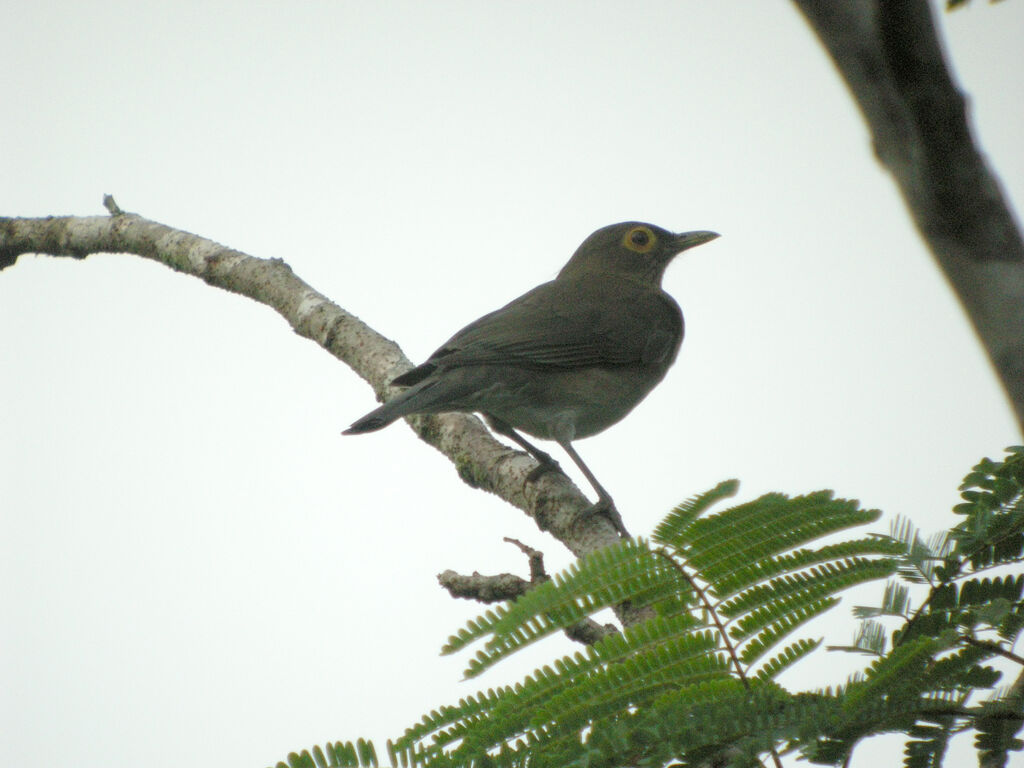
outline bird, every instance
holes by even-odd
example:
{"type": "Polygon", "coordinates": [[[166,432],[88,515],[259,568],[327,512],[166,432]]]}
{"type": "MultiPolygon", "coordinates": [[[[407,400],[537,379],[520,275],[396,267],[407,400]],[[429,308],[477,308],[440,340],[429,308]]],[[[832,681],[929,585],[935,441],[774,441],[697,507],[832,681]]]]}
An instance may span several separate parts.
{"type": "Polygon", "coordinates": [[[407,415],[449,412],[479,412],[494,431],[512,440],[536,459],[539,465],[527,479],[551,470],[561,471],[558,462],[519,433],[557,442],[591,484],[599,499],[586,512],[605,515],[621,537],[629,536],[613,500],[581,458],[571,443],[597,434],[621,420],[663,379],[679,352],[685,330],[681,308],[660,286],[667,266],[677,254],[720,237],[718,233],[704,230],[674,233],[649,223],[630,221],[604,226],[587,237],[553,280],[546,282],[459,330],[421,364],[393,379],[390,384],[407,388],[355,422],[342,434],[351,435],[376,431],[407,415]]]}

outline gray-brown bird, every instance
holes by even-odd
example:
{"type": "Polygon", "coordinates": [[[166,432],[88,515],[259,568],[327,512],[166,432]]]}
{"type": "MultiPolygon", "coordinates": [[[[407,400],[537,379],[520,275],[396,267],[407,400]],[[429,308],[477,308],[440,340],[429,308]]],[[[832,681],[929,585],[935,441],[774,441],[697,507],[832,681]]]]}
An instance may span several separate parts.
{"type": "Polygon", "coordinates": [[[597,491],[598,500],[589,512],[606,514],[621,535],[628,535],[612,500],[570,443],[596,434],[622,419],[662,380],[678,353],[685,332],[680,306],[660,287],[665,268],[678,253],[719,237],[714,231],[695,231],[675,234],[650,224],[626,221],[599,229],[584,241],[554,280],[543,284],[460,330],[420,365],[394,379],[391,384],[410,387],[354,423],[344,434],[358,434],[378,430],[406,415],[448,412],[481,412],[495,431],[510,438],[540,461],[541,469],[559,469],[554,459],[521,436],[516,430],[559,443],[597,491]]]}

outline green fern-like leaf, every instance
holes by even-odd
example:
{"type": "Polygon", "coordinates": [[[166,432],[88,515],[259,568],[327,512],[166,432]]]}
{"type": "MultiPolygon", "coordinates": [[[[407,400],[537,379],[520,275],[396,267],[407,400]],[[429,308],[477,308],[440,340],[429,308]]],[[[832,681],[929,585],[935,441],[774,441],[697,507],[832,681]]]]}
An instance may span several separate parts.
{"type": "Polygon", "coordinates": [[[900,572],[905,580],[915,583],[934,583],[936,570],[951,553],[952,543],[946,533],[941,532],[933,536],[926,542],[922,537],[920,531],[914,523],[907,518],[897,517],[890,526],[890,538],[900,543],[904,549],[900,572]]]}
{"type": "MultiPolygon", "coordinates": [[[[878,517],[876,513],[823,492],[793,499],[776,493],[702,518],[713,503],[736,492],[734,483],[725,483],[676,507],[657,530],[657,538],[668,549],[653,553],[641,539],[598,552],[509,605],[488,612],[449,641],[447,653],[487,637],[466,673],[472,676],[530,642],[581,620],[598,609],[628,600],[634,606],[659,605],[663,616],[605,639],[586,651],[538,670],[517,686],[469,699],[432,714],[397,743],[406,750],[429,738],[433,759],[471,760],[472,755],[504,756],[512,765],[524,755],[556,754],[565,760],[580,744],[582,729],[606,722],[606,735],[620,732],[628,714],[683,691],[704,690],[718,678],[726,680],[735,673],[716,637],[708,609],[719,612],[730,624],[729,636],[754,680],[766,681],[816,648],[818,641],[798,640],[753,669],[792,629],[836,604],[835,593],[858,583],[891,575],[903,546],[885,537],[872,537],[810,549],[804,546],[814,539],[878,517]],[[697,611],[696,587],[714,602],[697,611]]],[[[756,739],[746,742],[754,755],[756,739]]]]}
{"type": "Polygon", "coordinates": [[[861,583],[886,577],[894,572],[895,564],[888,560],[868,560],[860,558],[851,558],[837,562],[827,562],[805,571],[785,575],[751,587],[722,604],[721,612],[729,617],[739,616],[756,607],[768,607],[786,600],[789,596],[803,594],[818,596],[835,593],[861,583]]]}
{"type": "Polygon", "coordinates": [[[979,754],[979,762],[983,765],[1006,765],[1009,752],[1024,750],[1024,741],[1017,737],[1024,725],[1024,687],[1016,685],[1004,691],[1000,691],[988,701],[981,704],[981,714],[977,721],[977,735],[975,741],[979,754]]]}
{"type": "Polygon", "coordinates": [[[910,727],[907,732],[911,739],[907,741],[904,747],[904,759],[903,763],[906,768],[942,768],[942,759],[945,754],[949,741],[953,734],[953,727],[956,721],[953,717],[935,718],[935,723],[918,723],[910,727]]]}
{"type": "Polygon", "coordinates": [[[820,646],[820,640],[813,640],[802,638],[787,646],[773,657],[761,665],[756,674],[759,679],[767,680],[776,678],[782,671],[791,666],[820,646]]]}
{"type": "Polygon", "coordinates": [[[960,584],[958,607],[978,606],[987,604],[995,600],[1002,600],[1012,604],[1020,601],[1024,587],[1024,573],[1015,577],[1011,576],[967,580],[960,584]]]}
{"type": "MultiPolygon", "coordinates": [[[[646,742],[653,746],[644,754],[648,765],[664,764],[671,758],[683,758],[680,764],[696,766],[718,754],[725,765],[737,764],[730,761],[754,758],[768,751],[774,745],[797,737],[808,722],[827,723],[836,718],[837,703],[828,697],[810,695],[792,696],[775,684],[759,681],[748,687],[735,680],[722,680],[669,695],[638,714],[636,728],[644,727],[649,735],[646,742]]],[[[634,763],[621,760],[618,765],[634,763]]]]}
{"type": "Polygon", "coordinates": [[[451,653],[486,635],[491,636],[467,667],[467,676],[475,676],[501,659],[530,643],[578,622],[601,609],[626,602],[638,608],[666,601],[678,603],[682,594],[687,594],[688,586],[672,563],[654,555],[643,540],[637,538],[595,552],[550,581],[540,585],[513,603],[488,612],[448,641],[442,652],[451,653]]]}
{"type": "Polygon", "coordinates": [[[849,713],[860,707],[868,706],[882,699],[891,700],[903,698],[916,698],[923,686],[922,681],[925,675],[930,659],[941,646],[933,638],[921,638],[897,647],[887,656],[874,662],[868,672],[865,678],[850,686],[843,703],[844,710],[849,713]]]}
{"type": "Polygon", "coordinates": [[[872,620],[863,620],[860,625],[851,646],[839,647],[830,646],[828,650],[840,650],[865,653],[881,657],[886,653],[888,642],[888,633],[882,623],[872,620]]]}
{"type": "Polygon", "coordinates": [[[555,734],[554,725],[575,733],[588,722],[651,700],[668,690],[674,690],[712,680],[729,678],[728,661],[722,654],[710,652],[717,646],[714,634],[705,633],[630,658],[604,669],[598,674],[566,687],[560,694],[551,698],[535,715],[534,726],[548,725],[547,733],[555,734]]]}
{"type": "Polygon", "coordinates": [[[759,630],[756,636],[748,640],[742,645],[739,656],[744,664],[753,665],[783,638],[802,624],[834,607],[838,602],[838,598],[810,599],[802,595],[799,600],[795,599],[787,606],[784,613],[773,617],[765,611],[757,611],[748,615],[746,623],[729,632],[738,640],[744,640],[750,636],[755,629],[759,630]]]}
{"type": "Polygon", "coordinates": [[[519,684],[461,700],[458,705],[430,713],[418,726],[408,730],[396,746],[406,750],[428,737],[437,749],[465,740],[455,754],[482,753],[521,738],[545,740],[577,735],[582,722],[659,695],[667,687],[676,687],[711,677],[729,676],[725,662],[717,652],[715,636],[707,632],[695,632],[695,622],[690,616],[657,617],[627,630],[623,635],[610,635],[593,646],[534,672],[519,684]]]}
{"type": "Polygon", "coordinates": [[[375,749],[371,742],[361,739],[354,742],[338,742],[328,743],[323,750],[318,746],[314,747],[312,753],[306,749],[299,753],[290,753],[287,758],[288,763],[278,762],[275,768],[377,768],[378,762],[375,749]]]}
{"type": "Polygon", "coordinates": [[[903,550],[900,544],[886,537],[874,536],[867,538],[826,545],[816,549],[803,548],[739,565],[736,569],[715,579],[714,588],[716,596],[723,600],[744,589],[783,574],[796,572],[818,564],[858,557],[877,556],[887,558],[901,554],[903,550]]]}
{"type": "Polygon", "coordinates": [[[1024,447],[1016,446],[1007,449],[1007,457],[1001,462],[984,459],[968,474],[961,486],[961,495],[965,502],[954,507],[954,511],[966,518],[949,532],[953,546],[944,569],[946,577],[955,575],[967,564],[975,571],[1000,564],[1019,562],[1024,554],[1024,447]]]}
{"type": "Polygon", "coordinates": [[[862,510],[852,501],[834,500],[830,492],[820,492],[791,499],[780,494],[770,494],[753,501],[695,521],[686,531],[680,533],[680,554],[690,566],[696,568],[708,583],[723,579],[751,562],[763,560],[803,545],[818,538],[876,520],[880,513],[876,510],[862,510]]]}
{"type": "MultiPolygon", "coordinates": [[[[475,674],[520,648],[611,605],[652,606],[655,617],[544,666],[514,685],[480,692],[430,713],[387,748],[392,765],[431,768],[616,768],[620,766],[759,765],[770,749],[798,750],[812,762],[844,763],[859,740],[894,729],[908,735],[903,763],[912,768],[939,768],[951,734],[975,726],[980,757],[996,766],[1023,745],[1018,735],[1024,718],[1024,690],[1018,683],[973,706],[977,691],[994,687],[1001,673],[987,663],[996,655],[1008,656],[1024,627],[1024,575],[1002,571],[983,576],[979,571],[1022,562],[1024,546],[1024,448],[1014,448],[1002,462],[982,460],[963,482],[959,524],[949,534],[926,538],[908,521],[896,521],[889,536],[873,536],[814,547],[814,540],[878,518],[878,513],[824,492],[795,497],[774,494],[713,512],[714,505],[737,492],[735,480],[726,482],[677,506],[655,530],[656,551],[639,539],[597,552],[517,600],[470,622],[448,642],[447,653],[483,640],[467,674],[475,674]],[[816,649],[821,641],[799,638],[782,647],[784,638],[804,622],[834,606],[843,588],[893,574],[878,605],[855,610],[863,621],[850,649],[874,657],[865,673],[832,690],[790,694],[773,679],[816,649]]],[[[376,756],[366,742],[336,744],[291,756],[280,768],[361,768],[376,764],[376,756]]]]}
{"type": "Polygon", "coordinates": [[[663,545],[678,548],[679,544],[677,537],[683,532],[702,514],[718,501],[734,496],[738,490],[739,484],[737,480],[728,480],[720,483],[708,491],[695,495],[678,505],[656,526],[652,535],[652,540],[663,545]]]}

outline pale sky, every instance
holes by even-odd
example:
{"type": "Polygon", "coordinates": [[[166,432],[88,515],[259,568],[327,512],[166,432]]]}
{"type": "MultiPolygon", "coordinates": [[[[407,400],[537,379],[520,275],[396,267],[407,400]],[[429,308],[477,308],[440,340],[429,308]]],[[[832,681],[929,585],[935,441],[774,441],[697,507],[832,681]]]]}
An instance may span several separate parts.
{"type": "MultiPolygon", "coordinates": [[[[576,445],[637,534],[647,533],[675,503],[730,476],[741,479],[740,499],[829,488],[885,512],[879,532],[897,515],[909,516],[928,533],[950,526],[958,481],[978,459],[1021,441],[998,384],[953,297],[913,229],[893,183],[873,159],[865,126],[813,35],[791,4],[758,2],[368,3],[100,2],[8,3],[1,63],[5,113],[0,125],[0,215],[102,214],[101,195],[111,192],[123,208],[264,258],[283,258],[300,277],[422,360],[456,329],[554,275],[586,234],[608,223],[637,218],[674,230],[714,229],[723,237],[682,256],[664,280],[686,315],[687,333],[678,362],[658,389],[621,424],[576,445]]],[[[266,308],[134,256],[100,255],[80,261],[29,256],[0,274],[0,501],[0,720],[0,765],[261,767],[327,740],[394,736],[429,710],[482,688],[508,683],[574,646],[557,637],[467,683],[460,679],[468,657],[439,658],[440,645],[482,607],[450,598],[434,581],[440,570],[528,573],[525,560],[503,535],[545,550],[552,571],[570,556],[520,512],[462,484],[451,465],[399,423],[375,435],[342,438],[339,431],[375,405],[362,380],[266,308]]],[[[1024,3],[975,3],[940,22],[981,143],[1017,211],[1024,199],[1024,3]]],[[[819,651],[783,679],[793,689],[840,683],[865,660],[819,651]]],[[[849,607],[879,598],[877,583],[802,633],[848,644],[855,629],[849,607]]],[[[898,764],[898,743],[862,745],[853,766],[898,764]]]]}

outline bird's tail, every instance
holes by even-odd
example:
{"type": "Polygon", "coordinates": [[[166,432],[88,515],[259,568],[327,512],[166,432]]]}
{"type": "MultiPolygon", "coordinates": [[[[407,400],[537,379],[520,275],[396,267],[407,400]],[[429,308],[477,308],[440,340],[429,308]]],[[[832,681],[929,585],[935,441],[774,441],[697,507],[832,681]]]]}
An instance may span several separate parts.
{"type": "Polygon", "coordinates": [[[437,381],[425,381],[402,392],[356,421],[347,429],[341,433],[345,435],[361,434],[378,430],[387,426],[402,417],[410,414],[429,411],[426,400],[421,396],[437,385],[437,381]]]}

